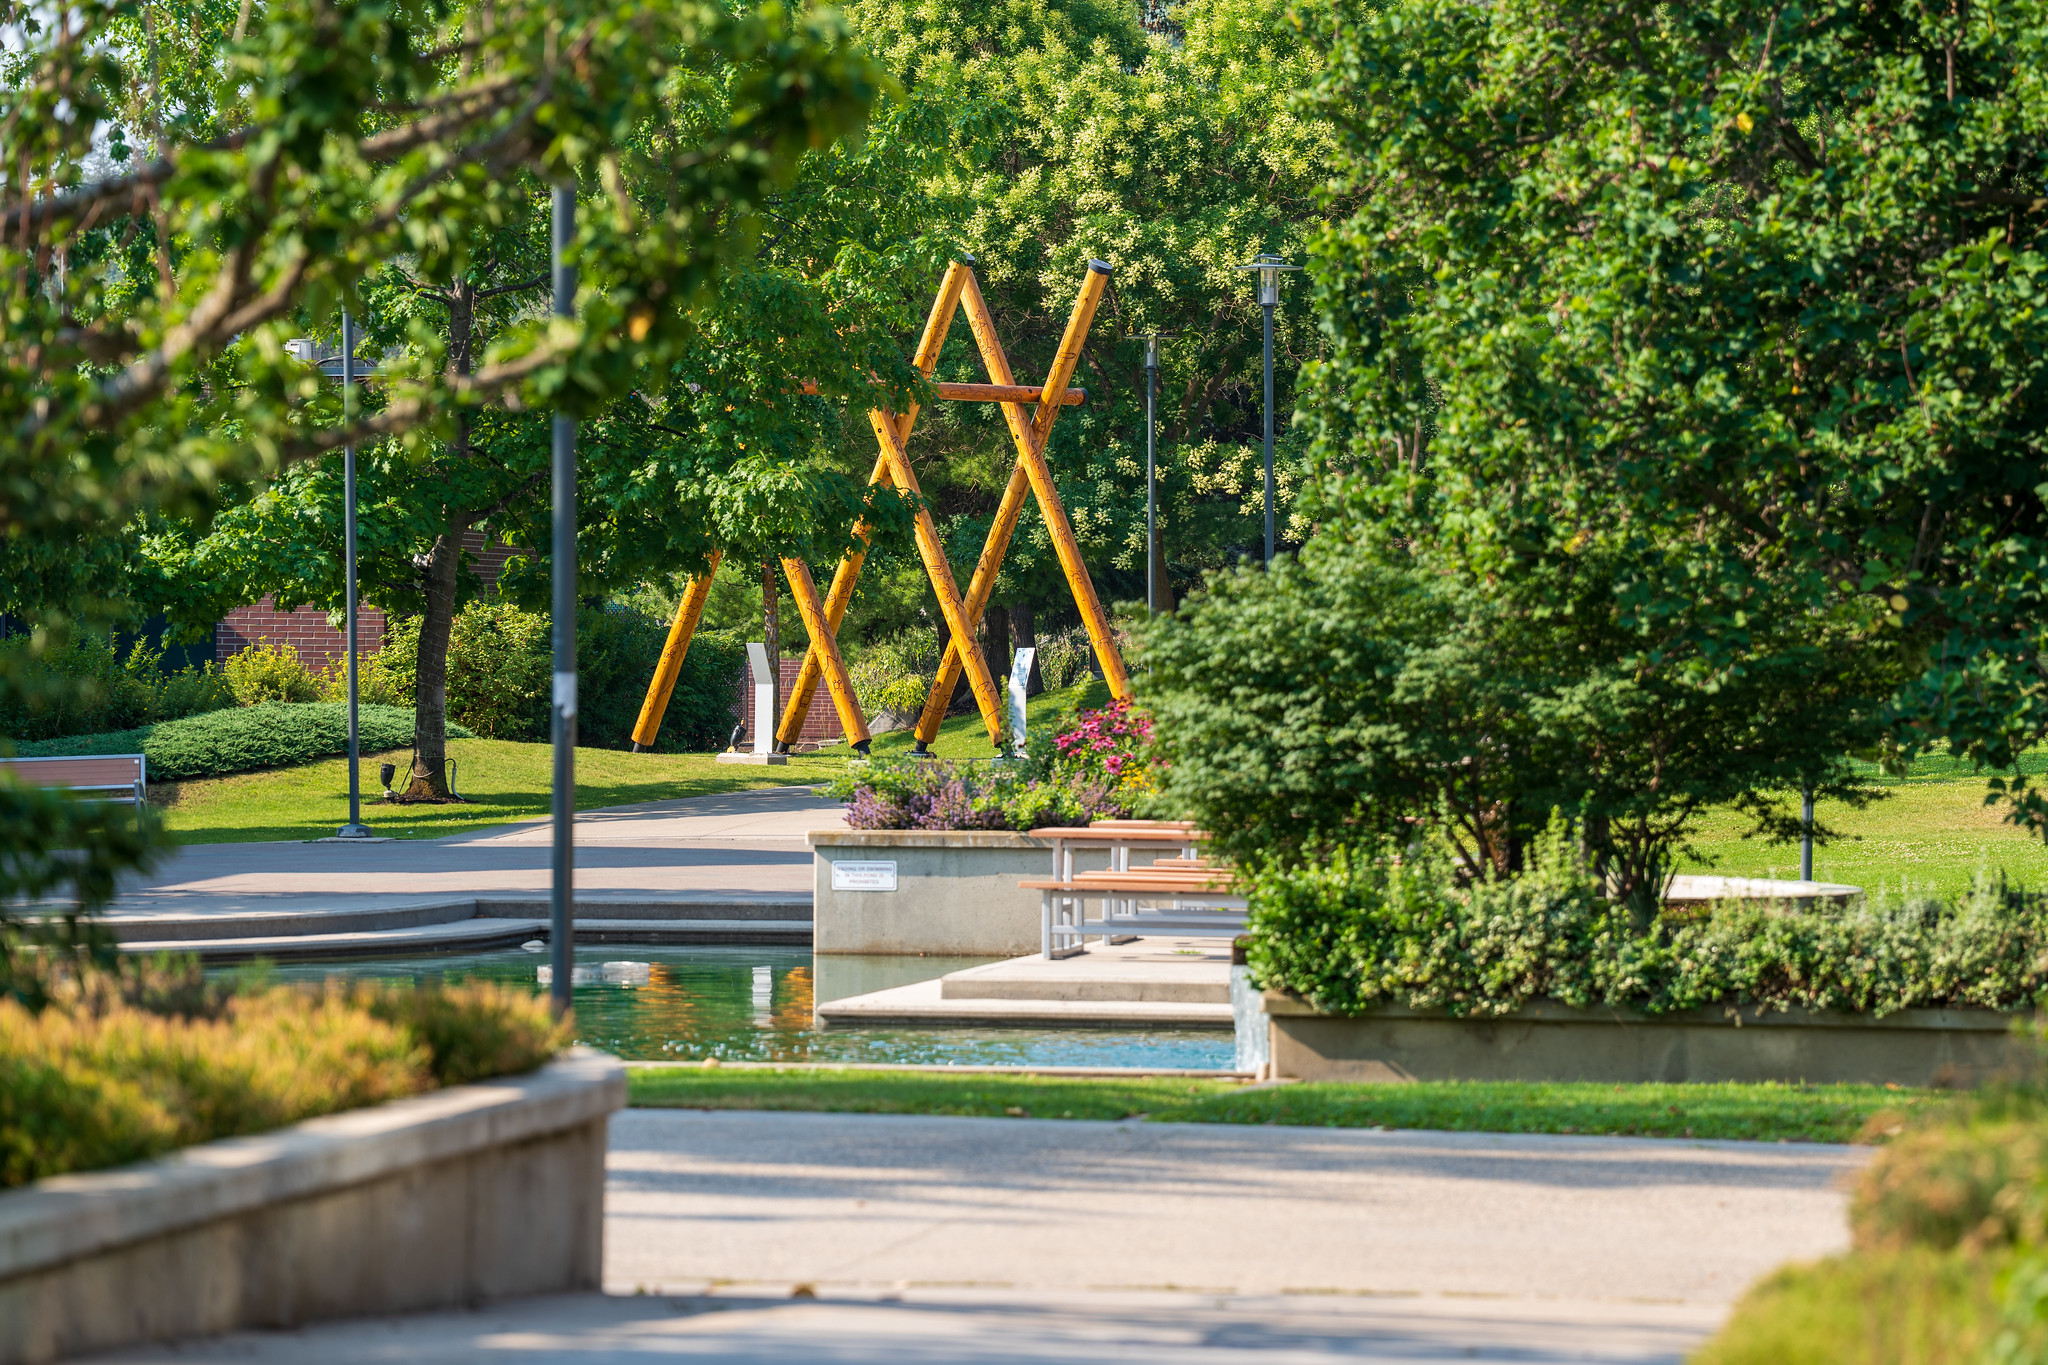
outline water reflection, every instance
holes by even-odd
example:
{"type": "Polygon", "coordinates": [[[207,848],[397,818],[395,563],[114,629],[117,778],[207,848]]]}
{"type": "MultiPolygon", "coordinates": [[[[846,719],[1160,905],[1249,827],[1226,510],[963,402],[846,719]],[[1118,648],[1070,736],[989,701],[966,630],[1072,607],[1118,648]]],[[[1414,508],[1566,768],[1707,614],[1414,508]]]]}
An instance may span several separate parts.
{"type": "MultiPolygon", "coordinates": [[[[817,1029],[813,1019],[814,1003],[932,978],[991,959],[940,957],[816,959],[805,948],[678,946],[610,944],[579,948],[571,977],[579,1040],[629,1059],[795,1060],[1227,1068],[1234,1064],[1231,1034],[1196,1030],[1052,1030],[937,1028],[817,1029]]],[[[486,979],[539,992],[547,988],[550,969],[530,952],[510,951],[283,965],[274,970],[280,979],[486,979]]]]}

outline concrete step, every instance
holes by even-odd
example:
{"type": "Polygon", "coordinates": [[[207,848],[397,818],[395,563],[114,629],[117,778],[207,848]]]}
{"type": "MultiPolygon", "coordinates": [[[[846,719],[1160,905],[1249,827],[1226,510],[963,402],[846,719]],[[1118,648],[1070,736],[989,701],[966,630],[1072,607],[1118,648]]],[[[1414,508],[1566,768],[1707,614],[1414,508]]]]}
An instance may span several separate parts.
{"type": "MultiPolygon", "coordinates": [[[[551,907],[546,897],[434,899],[408,905],[367,908],[305,908],[263,912],[231,911],[204,915],[140,912],[108,915],[103,921],[120,943],[187,944],[196,949],[201,942],[390,932],[476,920],[549,919],[551,907]]],[[[706,932],[734,932],[742,922],[759,922],[761,931],[786,935],[790,924],[800,924],[807,942],[812,910],[810,897],[728,896],[629,899],[579,898],[575,904],[578,922],[689,924],[707,926],[706,932]]]]}
{"type": "Polygon", "coordinates": [[[945,999],[937,981],[929,981],[816,1005],[815,1016],[820,1025],[951,1025],[992,1027],[1135,1028],[1189,1028],[1227,1030],[1234,1026],[1231,1005],[1181,1002],[999,999],[945,999]]]}
{"type": "Polygon", "coordinates": [[[940,978],[940,998],[947,1001],[992,1000],[1109,1003],[1148,1003],[1228,1006],[1230,971],[1227,949],[1219,951],[1212,942],[1194,946],[1176,941],[1149,939],[1126,944],[1092,945],[1087,952],[1057,959],[1031,955],[961,970],[940,978]]]}

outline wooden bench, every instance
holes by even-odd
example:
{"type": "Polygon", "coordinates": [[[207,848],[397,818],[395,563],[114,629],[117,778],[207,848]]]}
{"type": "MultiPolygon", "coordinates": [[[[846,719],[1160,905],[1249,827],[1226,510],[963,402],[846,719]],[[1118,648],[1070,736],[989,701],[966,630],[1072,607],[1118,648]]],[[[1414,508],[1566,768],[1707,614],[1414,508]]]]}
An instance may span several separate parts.
{"type": "Polygon", "coordinates": [[[146,758],[141,754],[68,756],[37,758],[0,758],[0,769],[25,784],[83,792],[104,794],[101,799],[133,801],[139,814],[146,803],[146,758]]]}

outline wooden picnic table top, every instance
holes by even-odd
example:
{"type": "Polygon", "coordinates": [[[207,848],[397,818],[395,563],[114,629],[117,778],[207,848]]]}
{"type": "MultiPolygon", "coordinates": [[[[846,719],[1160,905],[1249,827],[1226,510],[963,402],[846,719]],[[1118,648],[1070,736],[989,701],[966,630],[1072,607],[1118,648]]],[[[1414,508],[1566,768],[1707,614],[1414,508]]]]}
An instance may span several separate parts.
{"type": "Polygon", "coordinates": [[[1019,888],[1076,892],[1196,892],[1226,894],[1234,890],[1236,882],[1234,871],[1215,869],[1177,873],[1146,869],[1127,872],[1084,872],[1064,880],[1058,878],[1020,881],[1019,888]]]}
{"type": "Polygon", "coordinates": [[[1189,826],[1160,827],[1151,825],[1118,827],[1095,826],[1081,827],[1039,827],[1029,831],[1029,837],[1069,841],[1096,840],[1104,842],[1153,843],[1184,845],[1206,840],[1206,834],[1189,826]]]}

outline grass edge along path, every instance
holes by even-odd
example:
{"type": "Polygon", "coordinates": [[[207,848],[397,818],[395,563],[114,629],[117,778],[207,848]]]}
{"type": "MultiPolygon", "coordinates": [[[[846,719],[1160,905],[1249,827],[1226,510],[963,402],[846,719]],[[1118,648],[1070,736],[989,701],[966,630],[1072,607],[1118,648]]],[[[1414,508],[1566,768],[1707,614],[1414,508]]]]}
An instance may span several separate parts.
{"type": "Polygon", "coordinates": [[[1237,1081],[1176,1077],[1088,1078],[1006,1073],[947,1074],[940,1071],[685,1066],[637,1069],[629,1063],[629,1103],[639,1107],[1120,1120],[1452,1131],[1842,1143],[1880,1139],[1898,1112],[1946,1101],[1946,1093],[1881,1087],[1762,1084],[1643,1084],[1480,1082],[1325,1083],[1249,1086],[1237,1081]]]}
{"type": "MultiPolygon", "coordinates": [[[[151,798],[164,815],[168,843],[179,845],[316,838],[331,835],[347,817],[347,759],[326,757],[306,764],[151,786],[151,798]]],[[[470,799],[467,804],[397,805],[380,800],[376,772],[381,761],[409,765],[410,751],[364,752],[361,761],[362,819],[377,835],[398,838],[439,838],[547,816],[550,806],[551,747],[545,743],[472,738],[450,740],[447,751],[459,766],[455,787],[470,799]]],[[[576,750],[578,811],[771,787],[821,784],[844,772],[852,751],[843,744],[792,757],[787,765],[719,765],[712,754],[641,753],[580,747],[576,750]]],[[[1106,704],[1108,692],[1098,679],[1060,691],[1047,691],[1026,704],[1029,726],[1055,726],[1067,711],[1106,704]]],[[[994,751],[978,713],[944,721],[933,747],[943,758],[989,758],[994,751]]],[[[915,739],[905,731],[875,736],[876,757],[899,757],[909,752],[915,739]]]]}

